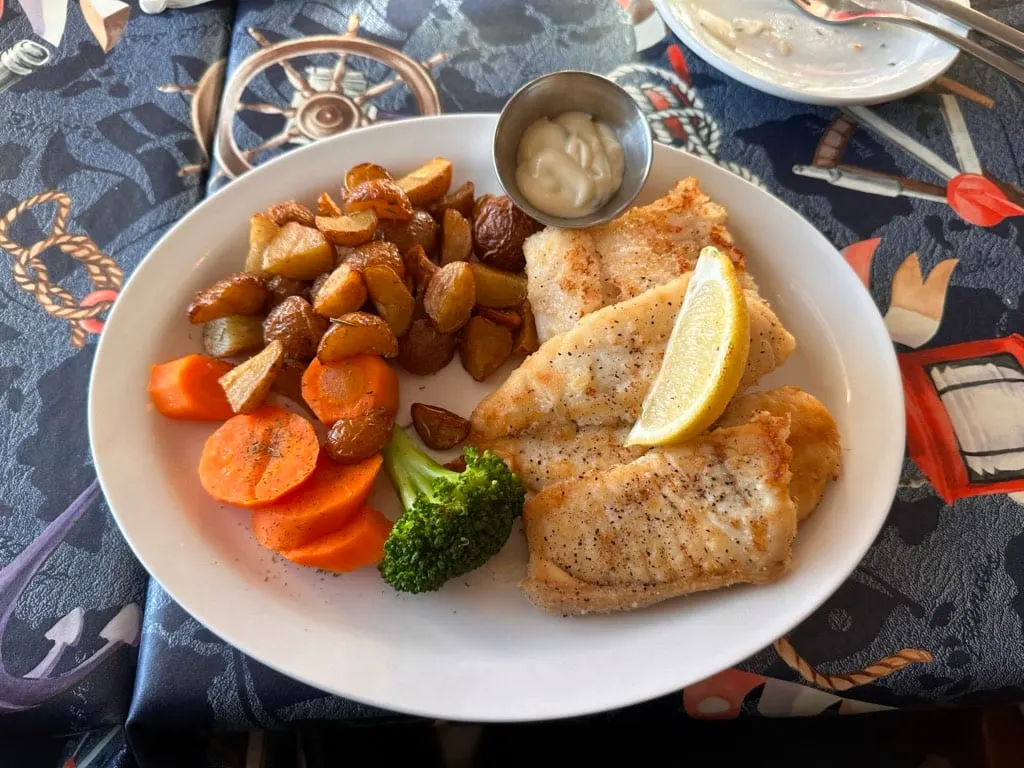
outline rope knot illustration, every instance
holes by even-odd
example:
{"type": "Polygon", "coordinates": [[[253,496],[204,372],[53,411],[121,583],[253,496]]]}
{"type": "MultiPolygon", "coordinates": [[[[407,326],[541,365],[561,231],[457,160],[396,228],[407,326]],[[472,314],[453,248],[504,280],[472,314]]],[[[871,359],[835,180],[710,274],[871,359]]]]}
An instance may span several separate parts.
{"type": "Polygon", "coordinates": [[[48,314],[67,321],[71,327],[71,344],[77,348],[83,347],[88,333],[99,333],[104,324],[97,317],[110,309],[122,285],[123,275],[117,263],[100,249],[92,239],[85,235],[67,234],[67,227],[72,201],[66,194],[55,190],[50,190],[24,200],[0,217],[0,250],[6,251],[12,258],[12,275],[17,286],[32,296],[48,314]],[[51,281],[48,270],[41,258],[42,253],[53,246],[77,261],[85,268],[94,291],[78,301],[69,291],[51,281]],[[30,208],[54,202],[56,208],[49,236],[27,247],[10,239],[9,230],[16,219],[30,208]]]}

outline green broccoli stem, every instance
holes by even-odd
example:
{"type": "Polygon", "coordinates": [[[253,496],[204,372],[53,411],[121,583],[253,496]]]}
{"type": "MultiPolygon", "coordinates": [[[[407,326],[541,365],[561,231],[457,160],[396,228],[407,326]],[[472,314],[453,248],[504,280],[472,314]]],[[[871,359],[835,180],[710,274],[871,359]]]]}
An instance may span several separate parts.
{"type": "Polygon", "coordinates": [[[405,509],[411,508],[418,495],[434,500],[433,486],[436,479],[441,478],[457,482],[460,474],[445,468],[420,449],[402,428],[395,425],[391,438],[382,451],[385,470],[400,496],[405,509]]]}

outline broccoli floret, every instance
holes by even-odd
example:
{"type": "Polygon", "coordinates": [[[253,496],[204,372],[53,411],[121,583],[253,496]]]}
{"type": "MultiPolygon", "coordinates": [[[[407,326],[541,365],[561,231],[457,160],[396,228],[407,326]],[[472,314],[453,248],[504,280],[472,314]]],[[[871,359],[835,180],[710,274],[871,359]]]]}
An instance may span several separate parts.
{"type": "Polygon", "coordinates": [[[404,512],[393,528],[384,548],[385,554],[378,567],[383,579],[397,590],[416,593],[438,590],[447,581],[480,567],[501,549],[510,535],[515,518],[521,514],[525,497],[524,486],[499,457],[486,451],[481,455],[472,448],[465,448],[466,469],[460,473],[446,469],[420,450],[401,428],[396,427],[389,442],[383,451],[384,467],[402,501],[404,512]]]}

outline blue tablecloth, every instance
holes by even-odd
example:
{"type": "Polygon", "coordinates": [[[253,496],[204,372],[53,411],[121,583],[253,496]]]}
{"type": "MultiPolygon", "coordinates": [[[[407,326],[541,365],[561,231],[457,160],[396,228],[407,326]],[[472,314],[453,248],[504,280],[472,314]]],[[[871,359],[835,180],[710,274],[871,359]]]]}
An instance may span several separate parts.
{"type": "MultiPolygon", "coordinates": [[[[377,60],[351,56],[343,88],[353,96],[390,79],[396,59],[419,61],[430,87],[398,84],[365,103],[365,123],[438,112],[496,111],[522,82],[554,69],[577,68],[603,73],[630,89],[645,110],[657,139],[697,153],[770,190],[809,218],[845,255],[884,313],[903,368],[909,417],[908,456],[889,523],[850,580],[804,624],[741,666],[647,707],[706,717],[801,714],[1024,699],[1024,508],[1024,339],[1022,245],[1022,86],[970,60],[959,60],[946,81],[912,98],[866,111],[811,107],[772,98],[727,79],[680,45],[646,2],[531,0],[220,2],[149,17],[132,8],[101,18],[90,0],[68,4],[64,30],[40,10],[65,5],[47,0],[8,0],[0,20],[0,245],[8,268],[0,272],[0,448],[6,470],[0,480],[0,710],[0,729],[69,732],[122,722],[240,729],[311,721],[382,722],[399,718],[289,681],[225,644],[187,615],[134,561],[97,491],[85,425],[86,388],[96,339],[111,300],[151,245],[189,208],[251,167],[311,139],[286,113],[300,98],[281,61],[290,60],[316,89],[328,87],[330,71],[293,41],[324,35],[341,52],[352,33],[377,44],[377,60]],[[238,95],[253,110],[222,106],[221,93],[238,95]]],[[[980,1],[974,4],[1020,27],[1024,4],[980,1]]],[[[118,12],[118,2],[94,5],[118,12]]]]}

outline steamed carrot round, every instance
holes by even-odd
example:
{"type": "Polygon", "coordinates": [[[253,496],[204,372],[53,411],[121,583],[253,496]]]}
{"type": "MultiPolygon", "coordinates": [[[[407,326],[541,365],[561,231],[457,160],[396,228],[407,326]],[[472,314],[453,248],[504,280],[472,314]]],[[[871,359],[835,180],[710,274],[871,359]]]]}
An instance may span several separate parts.
{"type": "Polygon", "coordinates": [[[148,387],[149,397],[159,413],[170,418],[182,420],[214,420],[221,421],[231,418],[233,413],[218,379],[234,367],[229,363],[197,354],[192,354],[166,363],[152,366],[148,387]]]}
{"type": "Polygon", "coordinates": [[[274,406],[264,406],[251,413],[232,417],[213,433],[204,446],[199,465],[199,476],[204,489],[215,499],[224,503],[245,507],[254,507],[273,502],[305,481],[315,469],[319,452],[317,436],[312,424],[303,417],[274,406]]]}
{"type": "Polygon", "coordinates": [[[251,522],[254,536],[261,545],[276,551],[297,548],[339,530],[360,508],[369,494],[382,464],[379,454],[354,465],[340,465],[323,453],[309,479],[296,489],[272,504],[254,510],[251,522]]]}
{"type": "Polygon", "coordinates": [[[379,357],[370,355],[359,355],[326,365],[314,358],[302,378],[302,397],[322,423],[330,425],[343,418],[356,418],[377,407],[384,408],[392,414],[397,413],[399,400],[399,386],[397,376],[392,368],[379,357]]]}
{"type": "Polygon", "coordinates": [[[301,547],[282,552],[283,556],[297,564],[338,572],[349,572],[378,562],[384,555],[384,544],[390,533],[393,524],[378,511],[365,505],[338,531],[301,547]]]}

